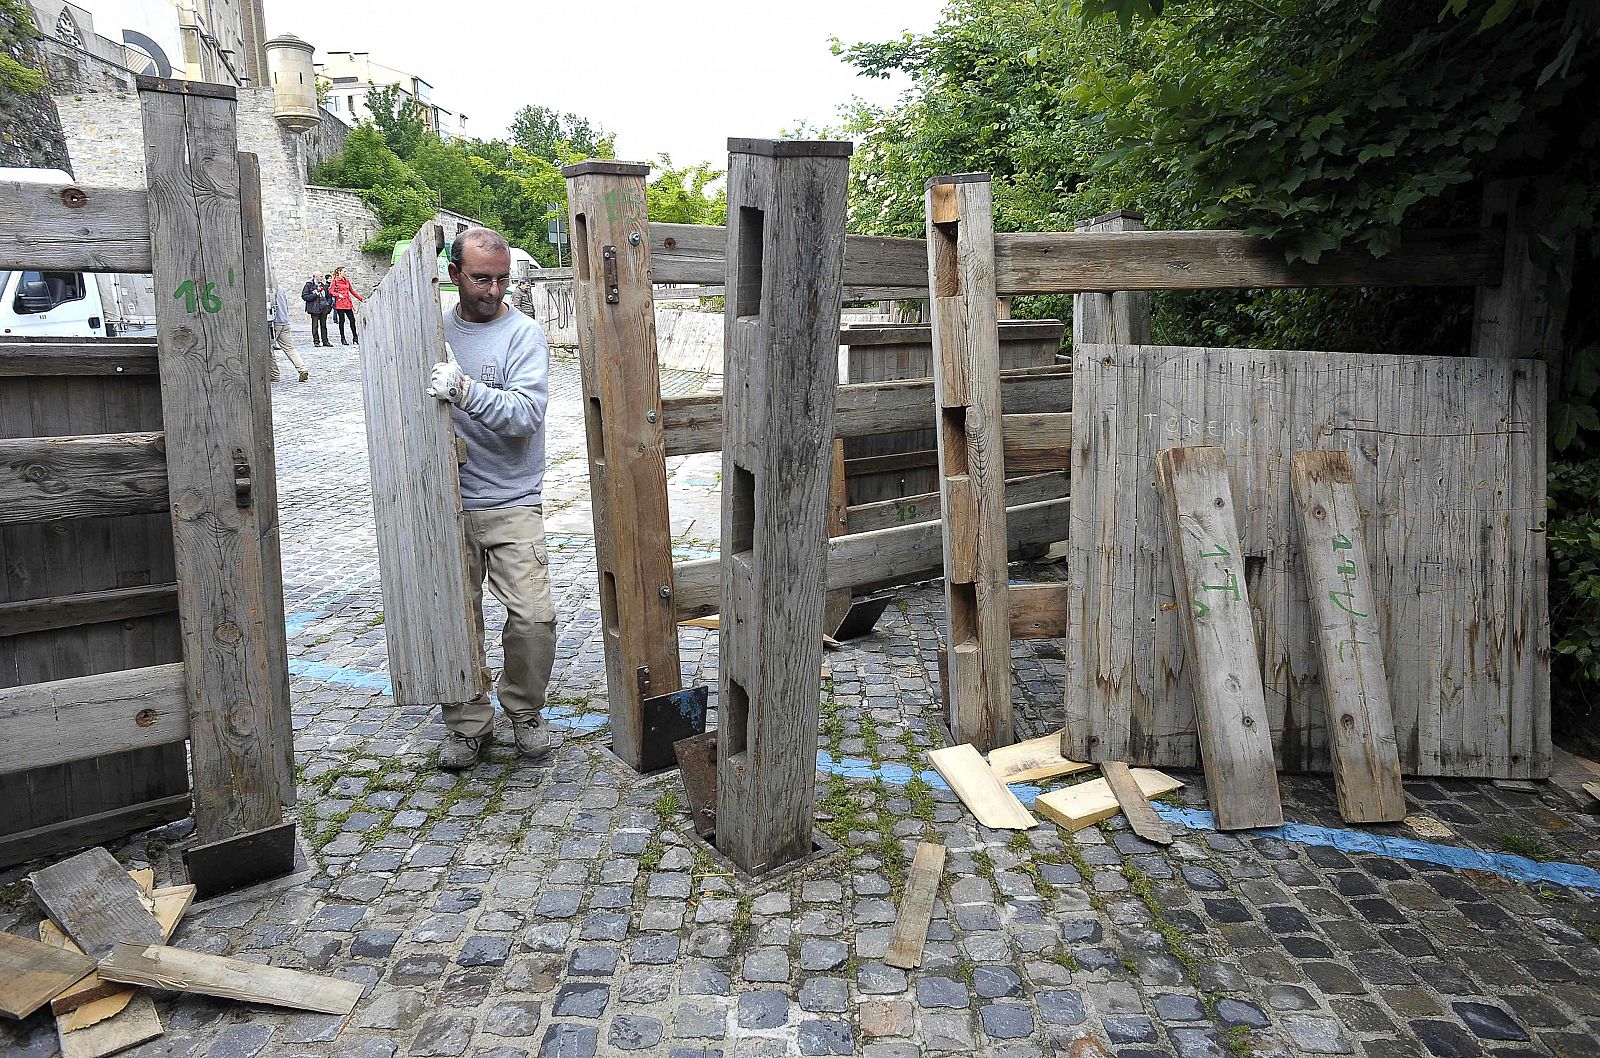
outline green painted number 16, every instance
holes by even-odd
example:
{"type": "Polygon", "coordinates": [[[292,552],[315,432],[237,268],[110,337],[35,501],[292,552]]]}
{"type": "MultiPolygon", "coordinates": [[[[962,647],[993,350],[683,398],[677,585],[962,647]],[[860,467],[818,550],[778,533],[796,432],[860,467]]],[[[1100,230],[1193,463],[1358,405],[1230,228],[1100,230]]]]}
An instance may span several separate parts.
{"type": "Polygon", "coordinates": [[[197,311],[197,299],[201,308],[208,313],[216,313],[221,309],[222,301],[215,291],[215,283],[205,283],[203,290],[199,290],[196,280],[190,279],[183,282],[174,292],[173,299],[184,299],[186,311],[192,314],[197,311]]]}

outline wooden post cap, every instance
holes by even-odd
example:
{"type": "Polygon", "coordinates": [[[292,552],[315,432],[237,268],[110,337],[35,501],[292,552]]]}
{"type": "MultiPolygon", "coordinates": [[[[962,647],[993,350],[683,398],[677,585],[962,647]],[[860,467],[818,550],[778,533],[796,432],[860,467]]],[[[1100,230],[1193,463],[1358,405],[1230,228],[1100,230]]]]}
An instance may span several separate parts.
{"type": "Polygon", "coordinates": [[[562,176],[569,178],[591,174],[629,176],[646,176],[651,168],[650,164],[600,159],[588,159],[560,169],[562,176]]]}
{"type": "Polygon", "coordinates": [[[849,157],[853,152],[853,141],[728,138],[728,149],[730,153],[789,158],[802,157],[849,157]]]}

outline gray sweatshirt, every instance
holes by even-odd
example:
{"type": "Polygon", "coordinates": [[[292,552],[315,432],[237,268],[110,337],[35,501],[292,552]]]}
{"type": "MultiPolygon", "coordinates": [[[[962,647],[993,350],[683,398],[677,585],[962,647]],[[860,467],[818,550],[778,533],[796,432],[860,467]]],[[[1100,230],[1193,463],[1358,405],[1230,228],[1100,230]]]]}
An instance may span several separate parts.
{"type": "Polygon", "coordinates": [[[540,325],[509,306],[496,320],[480,324],[465,322],[454,308],[445,314],[444,333],[465,376],[481,384],[472,386],[465,408],[451,407],[454,429],[466,441],[467,459],[459,470],[463,509],[482,510],[541,505],[545,458],[544,421],[548,398],[548,344],[540,325]]]}

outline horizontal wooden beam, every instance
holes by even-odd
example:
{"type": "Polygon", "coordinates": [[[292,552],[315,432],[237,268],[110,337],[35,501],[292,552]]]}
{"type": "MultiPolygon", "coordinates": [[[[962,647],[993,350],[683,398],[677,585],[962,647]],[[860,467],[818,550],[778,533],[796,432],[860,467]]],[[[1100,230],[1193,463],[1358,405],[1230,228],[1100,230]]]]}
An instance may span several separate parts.
{"type": "Polygon", "coordinates": [[[1073,416],[1070,411],[1020,414],[1003,414],[1002,419],[1004,466],[1007,474],[1015,474],[1070,470],[1073,416]]]}
{"type": "Polygon", "coordinates": [[[1063,638],[1067,635],[1067,612],[1068,586],[1065,582],[1033,585],[1011,585],[1008,589],[1010,636],[1012,640],[1063,638]]]}
{"type": "MultiPolygon", "coordinates": [[[[847,533],[859,533],[927,521],[937,521],[941,516],[941,497],[938,491],[856,505],[846,508],[847,533]]],[[[1054,472],[1007,479],[1006,502],[1008,508],[1069,496],[1070,476],[1066,473],[1054,472]]]]}
{"type": "Polygon", "coordinates": [[[183,662],[161,665],[0,689],[0,727],[7,735],[0,743],[0,775],[186,740],[189,728],[183,662]]]}
{"type": "MultiPolygon", "coordinates": [[[[840,334],[840,345],[852,347],[895,345],[932,345],[932,324],[855,323],[843,325],[840,334]]],[[[1066,326],[1061,320],[1000,320],[999,333],[1002,344],[1023,341],[1059,341],[1064,337],[1066,326]]]]}
{"type": "Polygon", "coordinates": [[[0,602],[0,637],[41,631],[119,621],[157,614],[177,612],[176,585],[168,583],[88,592],[56,597],[0,602]]]}
{"type": "Polygon", "coordinates": [[[0,439],[0,525],[50,521],[59,519],[160,512],[168,508],[168,495],[164,433],[157,432],[0,439]]]}
{"type": "MultiPolygon", "coordinates": [[[[996,286],[998,295],[1178,289],[1224,289],[1347,286],[1494,286],[1501,280],[1503,232],[1475,229],[1406,232],[1397,248],[1379,259],[1359,250],[1328,253],[1316,264],[1286,262],[1281,245],[1236,230],[1012,233],[995,235],[996,286]]],[[[851,236],[847,238],[845,284],[897,288],[899,298],[927,298],[926,254],[922,240],[851,236]]],[[[723,282],[726,233],[722,227],[652,224],[652,278],[657,282],[723,282]]]]}
{"type": "Polygon", "coordinates": [[[155,375],[157,371],[157,354],[154,342],[104,340],[73,343],[0,342],[0,377],[92,376],[109,375],[155,375]]]}
{"type": "MultiPolygon", "coordinates": [[[[838,437],[855,437],[906,430],[931,429],[936,425],[932,379],[913,379],[843,385],[837,388],[834,427],[838,437]]],[[[667,456],[719,451],[721,447],[722,414],[720,394],[702,394],[661,400],[667,456]]],[[[1071,407],[1071,375],[1067,364],[1001,372],[1003,409],[1011,415],[1066,411],[1071,407]]]]}
{"type": "MultiPolygon", "coordinates": [[[[827,590],[849,589],[893,583],[911,583],[942,575],[943,557],[940,521],[930,521],[831,538],[828,543],[827,590]]],[[[1066,536],[1070,499],[1061,498],[1006,509],[1008,550],[1014,553],[1026,547],[1063,540],[1066,536]]],[[[674,565],[674,593],[679,621],[716,614],[719,604],[719,556],[674,565]]]]}
{"type": "Polygon", "coordinates": [[[0,270],[58,270],[131,273],[150,273],[153,267],[147,194],[142,190],[88,187],[74,184],[53,185],[0,181],[0,199],[6,206],[0,213],[0,270]]]}
{"type": "Polygon", "coordinates": [[[0,868],[11,866],[68,849],[81,848],[123,839],[130,834],[187,817],[192,811],[191,793],[184,792],[97,813],[54,822],[0,836],[0,868]]]}

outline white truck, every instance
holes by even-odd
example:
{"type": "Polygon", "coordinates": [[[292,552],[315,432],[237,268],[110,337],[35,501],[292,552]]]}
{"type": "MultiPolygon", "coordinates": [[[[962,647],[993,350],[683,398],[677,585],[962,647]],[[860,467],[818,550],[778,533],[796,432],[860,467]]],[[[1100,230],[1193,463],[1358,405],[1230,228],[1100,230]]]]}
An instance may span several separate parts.
{"type": "MultiPolygon", "coordinates": [[[[0,271],[0,342],[9,337],[96,337],[149,336],[154,334],[154,298],[149,276],[41,270],[0,271]]],[[[72,184],[72,177],[59,169],[0,168],[0,182],[9,181],[57,185],[72,184]]]]}

